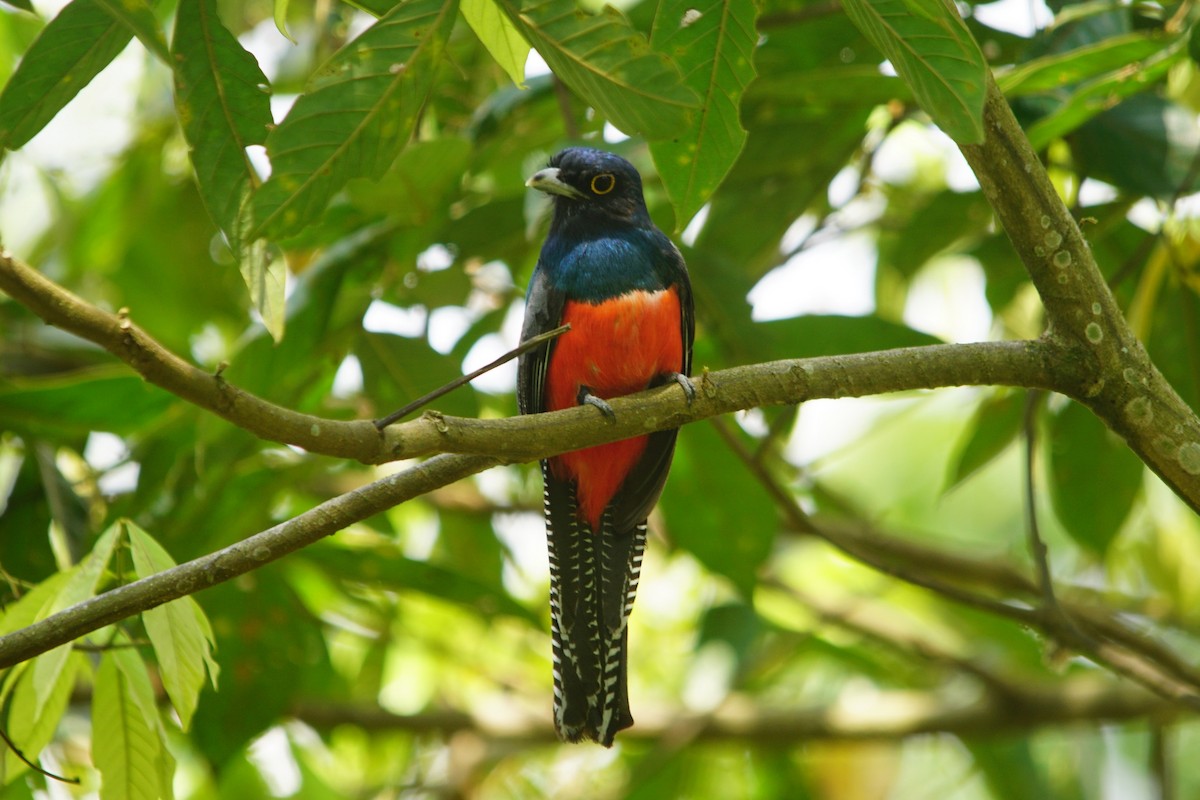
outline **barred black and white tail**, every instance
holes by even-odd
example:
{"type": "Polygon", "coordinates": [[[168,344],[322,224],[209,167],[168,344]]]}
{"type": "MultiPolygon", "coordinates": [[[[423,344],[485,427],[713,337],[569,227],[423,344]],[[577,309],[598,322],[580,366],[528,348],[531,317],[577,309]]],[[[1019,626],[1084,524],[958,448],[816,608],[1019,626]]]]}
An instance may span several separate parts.
{"type": "Polygon", "coordinates": [[[601,518],[600,532],[595,532],[577,515],[574,483],[557,480],[543,463],[551,585],[552,642],[554,681],[554,720],[559,738],[570,743],[586,739],[611,747],[616,733],[633,725],[627,694],[627,659],[628,619],[634,603],[646,541],[646,524],[644,520],[627,530],[616,530],[610,511],[601,518]]]}

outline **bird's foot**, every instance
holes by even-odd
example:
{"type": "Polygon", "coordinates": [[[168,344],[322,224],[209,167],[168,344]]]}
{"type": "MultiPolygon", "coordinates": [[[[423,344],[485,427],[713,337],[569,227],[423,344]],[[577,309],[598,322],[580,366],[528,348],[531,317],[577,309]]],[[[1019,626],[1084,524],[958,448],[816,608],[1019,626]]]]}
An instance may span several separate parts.
{"type": "Polygon", "coordinates": [[[684,392],[689,406],[693,403],[696,397],[696,388],[691,378],[684,374],[676,372],[669,375],[669,378],[681,386],[684,392]]]}
{"type": "Polygon", "coordinates": [[[615,413],[609,404],[603,399],[592,393],[589,387],[581,386],[577,398],[578,405],[590,405],[596,408],[610,421],[615,421],[615,413]]]}

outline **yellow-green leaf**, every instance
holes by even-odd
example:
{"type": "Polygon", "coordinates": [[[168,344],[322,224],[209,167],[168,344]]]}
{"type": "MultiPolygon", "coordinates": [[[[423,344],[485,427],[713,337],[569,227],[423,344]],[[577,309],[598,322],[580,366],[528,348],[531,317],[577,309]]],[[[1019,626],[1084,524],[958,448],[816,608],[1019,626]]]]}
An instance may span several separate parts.
{"type": "MultiPolygon", "coordinates": [[[[56,682],[44,703],[39,703],[34,683],[34,674],[32,670],[24,670],[14,689],[7,719],[7,732],[12,740],[27,758],[36,761],[40,752],[52,739],[60,721],[67,708],[79,670],[85,667],[84,656],[80,653],[69,653],[56,682]]],[[[6,748],[2,763],[3,770],[0,774],[0,782],[7,783],[30,768],[10,749],[6,748]]]]}
{"type": "MultiPolygon", "coordinates": [[[[192,597],[183,597],[143,613],[143,622],[157,658],[162,682],[185,730],[189,727],[205,677],[206,666],[211,664],[210,653],[212,634],[202,611],[192,597]]],[[[135,571],[140,579],[174,567],[175,563],[164,549],[146,532],[131,522],[126,522],[135,571]]]]}
{"type": "Polygon", "coordinates": [[[163,746],[160,727],[153,705],[153,692],[144,666],[135,652],[124,650],[113,650],[104,654],[96,677],[92,707],[93,731],[93,760],[101,775],[100,800],[152,800],[170,792],[169,785],[164,789],[162,772],[159,759],[169,755],[163,746]],[[155,715],[149,719],[146,711],[147,702],[155,715]]]}
{"type": "Polygon", "coordinates": [[[525,89],[525,64],[531,48],[511,20],[503,13],[494,0],[460,0],[460,8],[464,18],[495,60],[506,72],[517,86],[525,89]]]}
{"type": "MultiPolygon", "coordinates": [[[[38,618],[42,619],[94,596],[101,577],[109,561],[118,538],[119,526],[114,524],[100,537],[91,553],[72,569],[70,577],[49,605],[39,612],[38,618]]],[[[55,689],[73,647],[68,643],[38,656],[33,663],[33,678],[39,714],[55,689]]]]}

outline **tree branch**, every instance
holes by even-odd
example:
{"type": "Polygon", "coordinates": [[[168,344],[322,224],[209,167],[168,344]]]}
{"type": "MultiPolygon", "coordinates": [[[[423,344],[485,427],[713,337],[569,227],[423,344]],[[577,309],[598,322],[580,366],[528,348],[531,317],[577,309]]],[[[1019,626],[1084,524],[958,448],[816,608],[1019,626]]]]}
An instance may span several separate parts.
{"type": "Polygon", "coordinates": [[[690,406],[674,384],[610,401],[618,419],[608,423],[590,408],[576,408],[547,414],[491,420],[453,418],[429,411],[421,418],[378,431],[372,422],[334,420],[304,414],[270,403],[178,358],[123,314],[111,314],[93,306],[7,254],[0,254],[0,287],[47,322],[103,346],[152,383],[264,439],[297,446],[307,451],[374,464],[447,452],[489,455],[503,462],[528,461],[581,447],[610,442],[752,407],[801,403],[810,399],[855,397],[902,391],[968,385],[1029,386],[1067,392],[1084,376],[1075,374],[1050,342],[995,342],[908,348],[870,353],[770,362],[702,374],[697,398],[690,406]]]}
{"type": "Polygon", "coordinates": [[[982,145],[964,145],[960,147],[1043,300],[1048,322],[1047,339],[1059,344],[1066,362],[1063,366],[1076,374],[1070,391],[1059,391],[1088,406],[1114,431],[1124,437],[1131,449],[1196,511],[1200,511],[1200,420],[1153,364],[1121,312],[1080,229],[1059,196],[1008,105],[989,74],[984,119],[986,138],[982,145]]]}
{"type": "MultiPolygon", "coordinates": [[[[1178,710],[1162,699],[1134,687],[1077,678],[1052,687],[1020,688],[1004,699],[986,697],[970,703],[953,702],[933,694],[915,700],[911,692],[884,693],[872,697],[871,704],[855,704],[853,714],[840,705],[800,711],[763,711],[746,707],[734,700],[709,716],[682,718],[661,714],[656,720],[646,713],[623,737],[657,741],[687,733],[702,742],[736,741],[746,745],[791,746],[800,741],[860,741],[939,733],[971,737],[1001,735],[1053,725],[1103,721],[1110,722],[1178,715],[1178,710]]],[[[370,731],[407,731],[448,735],[465,731],[476,732],[494,743],[548,744],[558,741],[551,726],[535,719],[500,726],[462,712],[442,711],[410,715],[395,714],[376,707],[312,704],[296,708],[294,717],[320,730],[348,724],[370,731]]],[[[521,718],[515,711],[505,719],[521,718]]]]}
{"type": "Polygon", "coordinates": [[[334,498],[289,520],[225,548],[132,583],[113,589],[0,638],[0,669],[10,667],[114,622],[245,574],[375,514],[450,483],[494,466],[497,460],[484,456],[442,455],[334,498]]]}

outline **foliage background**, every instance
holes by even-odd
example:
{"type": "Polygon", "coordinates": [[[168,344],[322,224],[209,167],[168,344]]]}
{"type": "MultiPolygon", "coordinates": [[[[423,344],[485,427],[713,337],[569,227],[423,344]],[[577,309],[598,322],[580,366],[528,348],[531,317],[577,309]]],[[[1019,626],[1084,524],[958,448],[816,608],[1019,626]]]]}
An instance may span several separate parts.
{"type": "MultiPolygon", "coordinates": [[[[652,215],[665,230],[680,230],[697,295],[699,367],[874,350],[963,338],[1036,338],[1044,325],[1038,297],[977,189],[946,165],[948,145],[847,14],[830,2],[711,3],[694,26],[671,26],[688,4],[636,2],[620,16],[575,17],[570,4],[408,2],[402,6],[188,1],[147,6],[75,0],[57,17],[72,23],[55,48],[36,49],[49,13],[0,13],[0,136],[6,146],[0,218],[4,246],[89,302],[128,315],[173,352],[263,398],[325,418],[376,418],[513,345],[543,220],[522,180],[567,142],[608,140],[644,172],[652,215]],[[522,78],[522,36],[537,46],[555,73],[522,78]],[[379,119],[357,136],[359,90],[378,100],[379,119]],[[686,106],[701,99],[717,134],[687,129],[686,106]],[[689,141],[703,147],[697,175],[673,168],[689,141]],[[821,298],[850,275],[865,289],[853,301],[821,298]],[[117,53],[95,92],[57,110],[117,53]],[[279,124],[297,94],[290,121],[328,114],[332,128],[279,124]],[[590,84],[579,52],[594,53],[604,80],[590,84]]],[[[959,570],[999,565],[1032,575],[1023,511],[1022,391],[965,389],[767,409],[685,428],[660,512],[631,635],[635,727],[612,752],[551,742],[545,558],[536,472],[527,465],[499,468],[412,501],[196,598],[210,625],[220,690],[204,689],[191,720],[186,697],[205,681],[203,621],[172,622],[191,637],[185,688],[149,615],[94,633],[77,652],[5,672],[6,731],[45,767],[84,779],[78,791],[33,774],[11,754],[4,760],[5,798],[93,793],[103,796],[256,797],[570,797],[1071,798],[1197,796],[1197,727],[1190,717],[1008,619],[960,604],[905,580],[905,567],[947,553],[959,570]],[[797,528],[795,508],[880,541],[914,545],[891,569],[875,569],[797,528]]],[[[153,541],[180,564],[280,522],[389,471],[268,443],[145,382],[96,347],[54,329],[8,299],[0,301],[0,545],[9,632],[94,591],[161,569],[153,541]]],[[[1054,20],[1026,39],[965,18],[1149,354],[1194,409],[1200,390],[1195,288],[1200,239],[1189,195],[1199,162],[1196,11],[1187,3],[1148,7],[1051,4],[1054,20]]],[[[1083,407],[1052,396],[1035,402],[1035,495],[1060,594],[1076,603],[1114,609],[1195,661],[1200,534],[1194,515],[1083,407]]],[[[515,413],[510,369],[437,401],[446,414],[501,418],[515,413]]]]}

